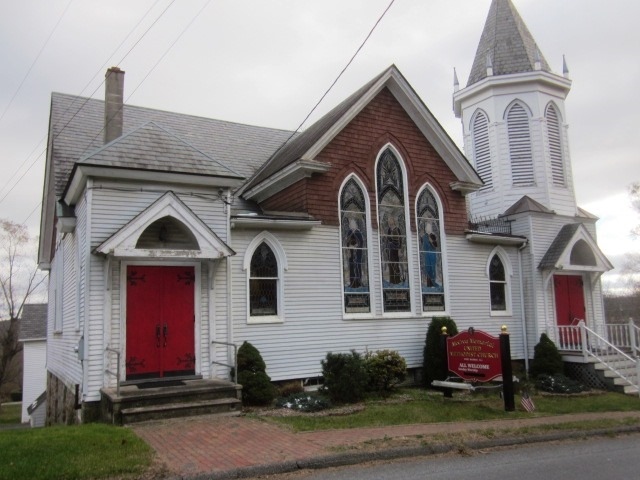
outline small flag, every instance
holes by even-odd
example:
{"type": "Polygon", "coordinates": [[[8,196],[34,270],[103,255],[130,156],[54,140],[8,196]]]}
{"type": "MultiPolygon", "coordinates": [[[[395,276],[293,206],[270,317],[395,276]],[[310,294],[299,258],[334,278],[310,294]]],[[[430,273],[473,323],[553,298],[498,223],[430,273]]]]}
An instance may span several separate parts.
{"type": "Polygon", "coordinates": [[[521,398],[521,403],[524,408],[527,412],[531,412],[535,411],[535,406],[532,399],[531,398],[528,393],[526,391],[522,393],[521,398]]]}

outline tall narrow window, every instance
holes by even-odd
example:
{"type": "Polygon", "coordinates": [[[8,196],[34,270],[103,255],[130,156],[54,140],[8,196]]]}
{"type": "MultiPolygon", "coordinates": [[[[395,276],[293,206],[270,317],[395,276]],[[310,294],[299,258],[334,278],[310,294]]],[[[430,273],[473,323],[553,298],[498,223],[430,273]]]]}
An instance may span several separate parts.
{"type": "Polygon", "coordinates": [[[385,312],[406,312],[411,310],[409,275],[408,267],[404,191],[402,171],[399,162],[391,150],[387,148],[380,158],[377,167],[378,223],[379,229],[383,291],[383,304],[385,312]]]}
{"type": "Polygon", "coordinates": [[[264,241],[256,249],[251,259],[249,285],[250,295],[249,304],[251,316],[274,316],[278,314],[277,307],[278,303],[277,299],[278,285],[278,267],[277,260],[271,248],[264,241]]]}
{"type": "Polygon", "coordinates": [[[491,306],[491,312],[502,312],[507,310],[507,279],[503,263],[497,253],[491,259],[489,266],[490,292],[491,306]]]}
{"type": "Polygon", "coordinates": [[[340,207],[343,281],[344,289],[344,313],[370,313],[369,273],[368,268],[368,248],[365,195],[354,179],[350,179],[343,187],[340,198],[340,207]]]}
{"type": "Polygon", "coordinates": [[[473,120],[472,125],[472,134],[475,168],[483,181],[484,185],[481,190],[492,188],[491,154],[489,140],[488,121],[487,117],[482,111],[478,111],[473,120]]]}
{"type": "Polygon", "coordinates": [[[554,105],[549,103],[545,113],[549,146],[549,152],[551,167],[552,181],[555,186],[565,186],[565,181],[564,164],[563,159],[561,138],[560,121],[558,113],[554,105]]]}
{"type": "Polygon", "coordinates": [[[534,174],[529,121],[529,115],[525,108],[519,103],[515,103],[510,109],[507,115],[507,124],[511,165],[512,180],[513,186],[528,186],[534,184],[534,174]]]}
{"type": "Polygon", "coordinates": [[[439,208],[434,195],[429,189],[425,188],[420,195],[417,202],[417,221],[420,261],[422,308],[423,312],[434,311],[440,311],[445,310],[443,269],[442,264],[441,236],[439,208]]]}

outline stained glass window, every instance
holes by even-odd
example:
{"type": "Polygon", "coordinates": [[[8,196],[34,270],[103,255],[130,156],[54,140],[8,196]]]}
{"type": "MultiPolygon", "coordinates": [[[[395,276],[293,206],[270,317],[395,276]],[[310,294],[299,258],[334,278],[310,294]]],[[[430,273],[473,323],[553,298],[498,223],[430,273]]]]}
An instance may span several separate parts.
{"type": "Polygon", "coordinates": [[[506,288],[507,284],[506,280],[505,269],[500,257],[496,254],[492,258],[489,265],[490,291],[491,303],[491,311],[507,311],[507,301],[506,288]]]}
{"type": "Polygon", "coordinates": [[[365,198],[362,190],[354,180],[350,179],[343,187],[340,198],[340,208],[343,281],[344,289],[344,303],[345,313],[370,313],[370,301],[368,259],[368,244],[366,224],[366,209],[365,198]]]}
{"type": "Polygon", "coordinates": [[[443,311],[445,307],[444,286],[441,243],[440,220],[439,208],[434,195],[429,189],[425,188],[419,196],[417,204],[417,220],[421,282],[422,304],[423,311],[443,311]]]}
{"type": "Polygon", "coordinates": [[[251,259],[250,268],[249,288],[250,292],[250,316],[256,316],[277,315],[278,264],[273,251],[264,241],[256,249],[251,259]]]}
{"type": "Polygon", "coordinates": [[[405,312],[411,310],[409,274],[407,252],[405,210],[403,177],[399,162],[391,150],[387,149],[382,155],[378,163],[377,170],[378,220],[380,243],[383,292],[383,304],[385,312],[405,312]]]}

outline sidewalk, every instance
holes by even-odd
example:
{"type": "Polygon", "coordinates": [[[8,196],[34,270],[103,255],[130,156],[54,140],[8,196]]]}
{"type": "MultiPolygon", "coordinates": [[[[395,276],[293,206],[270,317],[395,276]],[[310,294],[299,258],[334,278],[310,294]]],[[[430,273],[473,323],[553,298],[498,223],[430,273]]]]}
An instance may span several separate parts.
{"type": "MultiPolygon", "coordinates": [[[[511,436],[505,431],[528,426],[567,423],[598,419],[640,418],[640,412],[610,412],[606,413],[576,414],[534,418],[451,423],[418,424],[373,428],[365,428],[295,433],[286,428],[267,423],[254,418],[207,416],[135,424],[130,428],[156,450],[159,459],[175,478],[241,478],[270,473],[283,473],[301,469],[353,464],[376,459],[387,459],[446,452],[461,447],[433,442],[423,446],[415,437],[428,441],[438,434],[465,433],[490,429],[498,433],[489,439],[467,441],[464,447],[472,449],[576,437],[576,432],[564,431],[529,438],[511,436]],[[414,441],[402,444],[403,439],[414,441]]],[[[580,432],[580,436],[618,432],[640,432],[640,425],[603,431],[580,432]]]]}

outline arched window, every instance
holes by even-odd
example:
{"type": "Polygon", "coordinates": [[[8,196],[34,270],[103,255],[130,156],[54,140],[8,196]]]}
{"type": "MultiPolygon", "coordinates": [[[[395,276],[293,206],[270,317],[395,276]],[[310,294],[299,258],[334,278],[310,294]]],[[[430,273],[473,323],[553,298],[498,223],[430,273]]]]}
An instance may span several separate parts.
{"type": "Polygon", "coordinates": [[[509,147],[511,164],[512,182],[514,186],[529,186],[534,184],[534,174],[529,121],[529,115],[526,109],[519,103],[514,103],[509,110],[507,114],[507,126],[509,142],[509,147]]]}
{"type": "Polygon", "coordinates": [[[417,222],[421,281],[422,311],[441,311],[445,309],[444,285],[442,257],[441,218],[438,204],[434,195],[428,188],[424,188],[418,198],[417,203],[417,222]]]}
{"type": "Polygon", "coordinates": [[[597,266],[597,262],[595,256],[593,252],[585,240],[579,239],[574,245],[571,251],[570,256],[570,262],[572,265],[591,266],[597,266]]]}
{"type": "Polygon", "coordinates": [[[250,265],[249,286],[249,312],[250,316],[278,316],[278,265],[276,257],[273,251],[266,242],[262,242],[255,250],[251,259],[250,265]]]}
{"type": "Polygon", "coordinates": [[[472,123],[472,130],[473,152],[475,167],[477,171],[485,185],[480,190],[492,188],[491,152],[490,149],[488,125],[488,118],[482,111],[478,111],[474,117],[472,123]]]}
{"type": "Polygon", "coordinates": [[[565,176],[562,149],[560,122],[560,118],[555,106],[551,103],[547,106],[545,114],[548,138],[549,152],[551,168],[552,180],[553,184],[557,186],[565,186],[565,176]]]}
{"type": "Polygon", "coordinates": [[[400,163],[391,149],[387,148],[382,154],[378,162],[376,175],[377,185],[379,237],[380,242],[383,295],[383,306],[385,312],[406,312],[411,310],[410,291],[406,234],[407,230],[406,221],[404,182],[400,163]]]}
{"type": "Polygon", "coordinates": [[[503,263],[498,254],[495,254],[491,259],[489,266],[490,292],[491,306],[491,311],[496,312],[507,311],[507,282],[505,270],[503,263]]]}
{"type": "Polygon", "coordinates": [[[370,294],[369,281],[367,224],[365,196],[363,191],[355,180],[351,178],[346,183],[342,189],[340,197],[340,214],[344,303],[344,313],[370,313],[370,294]]]}

